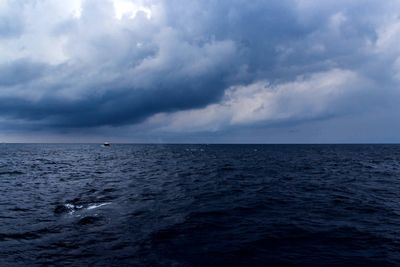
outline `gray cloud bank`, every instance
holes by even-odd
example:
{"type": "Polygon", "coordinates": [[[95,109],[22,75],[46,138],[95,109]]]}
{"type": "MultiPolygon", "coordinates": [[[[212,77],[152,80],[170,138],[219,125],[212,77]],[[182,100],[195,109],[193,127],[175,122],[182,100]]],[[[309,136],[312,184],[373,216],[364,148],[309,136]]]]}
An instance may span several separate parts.
{"type": "MultiPolygon", "coordinates": [[[[365,121],[379,114],[375,121],[388,120],[389,125],[398,109],[400,70],[400,34],[399,1],[338,0],[334,1],[294,0],[252,1],[238,0],[220,1],[202,0],[192,1],[170,0],[124,0],[22,1],[0,0],[0,130],[9,132],[14,129],[28,132],[35,128],[49,131],[109,127],[132,127],[153,133],[173,133],[186,134],[269,127],[276,125],[294,125],[316,120],[336,120],[348,116],[365,121]]],[[[337,124],[337,131],[350,125],[342,122],[337,124]]]]}

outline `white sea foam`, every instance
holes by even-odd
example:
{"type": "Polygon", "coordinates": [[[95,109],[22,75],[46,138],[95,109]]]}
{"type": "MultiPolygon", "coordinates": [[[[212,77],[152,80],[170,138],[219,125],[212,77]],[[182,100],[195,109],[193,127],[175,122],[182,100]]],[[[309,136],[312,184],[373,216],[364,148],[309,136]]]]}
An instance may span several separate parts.
{"type": "Polygon", "coordinates": [[[72,210],[76,207],[72,204],[67,204],[69,203],[65,204],[65,207],[68,209],[72,210]]]}
{"type": "Polygon", "coordinates": [[[112,203],[109,202],[108,203],[94,204],[87,207],[88,210],[90,210],[98,208],[102,206],[108,205],[112,203]]]}

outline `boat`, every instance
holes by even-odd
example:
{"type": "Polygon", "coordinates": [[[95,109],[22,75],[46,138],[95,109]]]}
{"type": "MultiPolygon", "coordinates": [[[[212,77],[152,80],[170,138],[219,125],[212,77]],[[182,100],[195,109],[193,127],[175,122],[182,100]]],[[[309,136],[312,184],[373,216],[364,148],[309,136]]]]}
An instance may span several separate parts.
{"type": "Polygon", "coordinates": [[[106,142],[104,142],[102,146],[105,147],[110,147],[111,146],[110,143],[106,142]]]}

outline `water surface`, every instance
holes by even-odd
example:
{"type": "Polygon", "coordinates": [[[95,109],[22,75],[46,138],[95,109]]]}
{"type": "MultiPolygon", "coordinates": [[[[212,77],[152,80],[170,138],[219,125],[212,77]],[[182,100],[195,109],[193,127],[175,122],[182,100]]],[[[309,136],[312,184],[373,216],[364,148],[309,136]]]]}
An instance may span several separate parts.
{"type": "Polygon", "coordinates": [[[0,144],[0,266],[235,266],[400,266],[400,146],[394,145],[114,145],[108,148],[90,144],[59,145],[51,144],[0,144]]]}

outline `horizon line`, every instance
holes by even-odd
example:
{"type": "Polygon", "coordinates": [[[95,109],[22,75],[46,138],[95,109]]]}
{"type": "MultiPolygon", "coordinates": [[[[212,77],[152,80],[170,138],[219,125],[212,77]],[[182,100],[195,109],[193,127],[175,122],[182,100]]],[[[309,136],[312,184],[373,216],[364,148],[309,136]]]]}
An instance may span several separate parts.
{"type": "MultiPolygon", "coordinates": [[[[330,142],[323,143],[325,142],[315,143],[308,142],[300,143],[242,143],[207,143],[203,142],[195,143],[178,143],[170,142],[162,143],[142,142],[144,143],[138,142],[109,142],[110,144],[119,145],[400,145],[400,142],[336,142],[328,143],[330,142]]],[[[102,144],[105,142],[0,142],[0,146],[2,144],[102,144]]]]}

